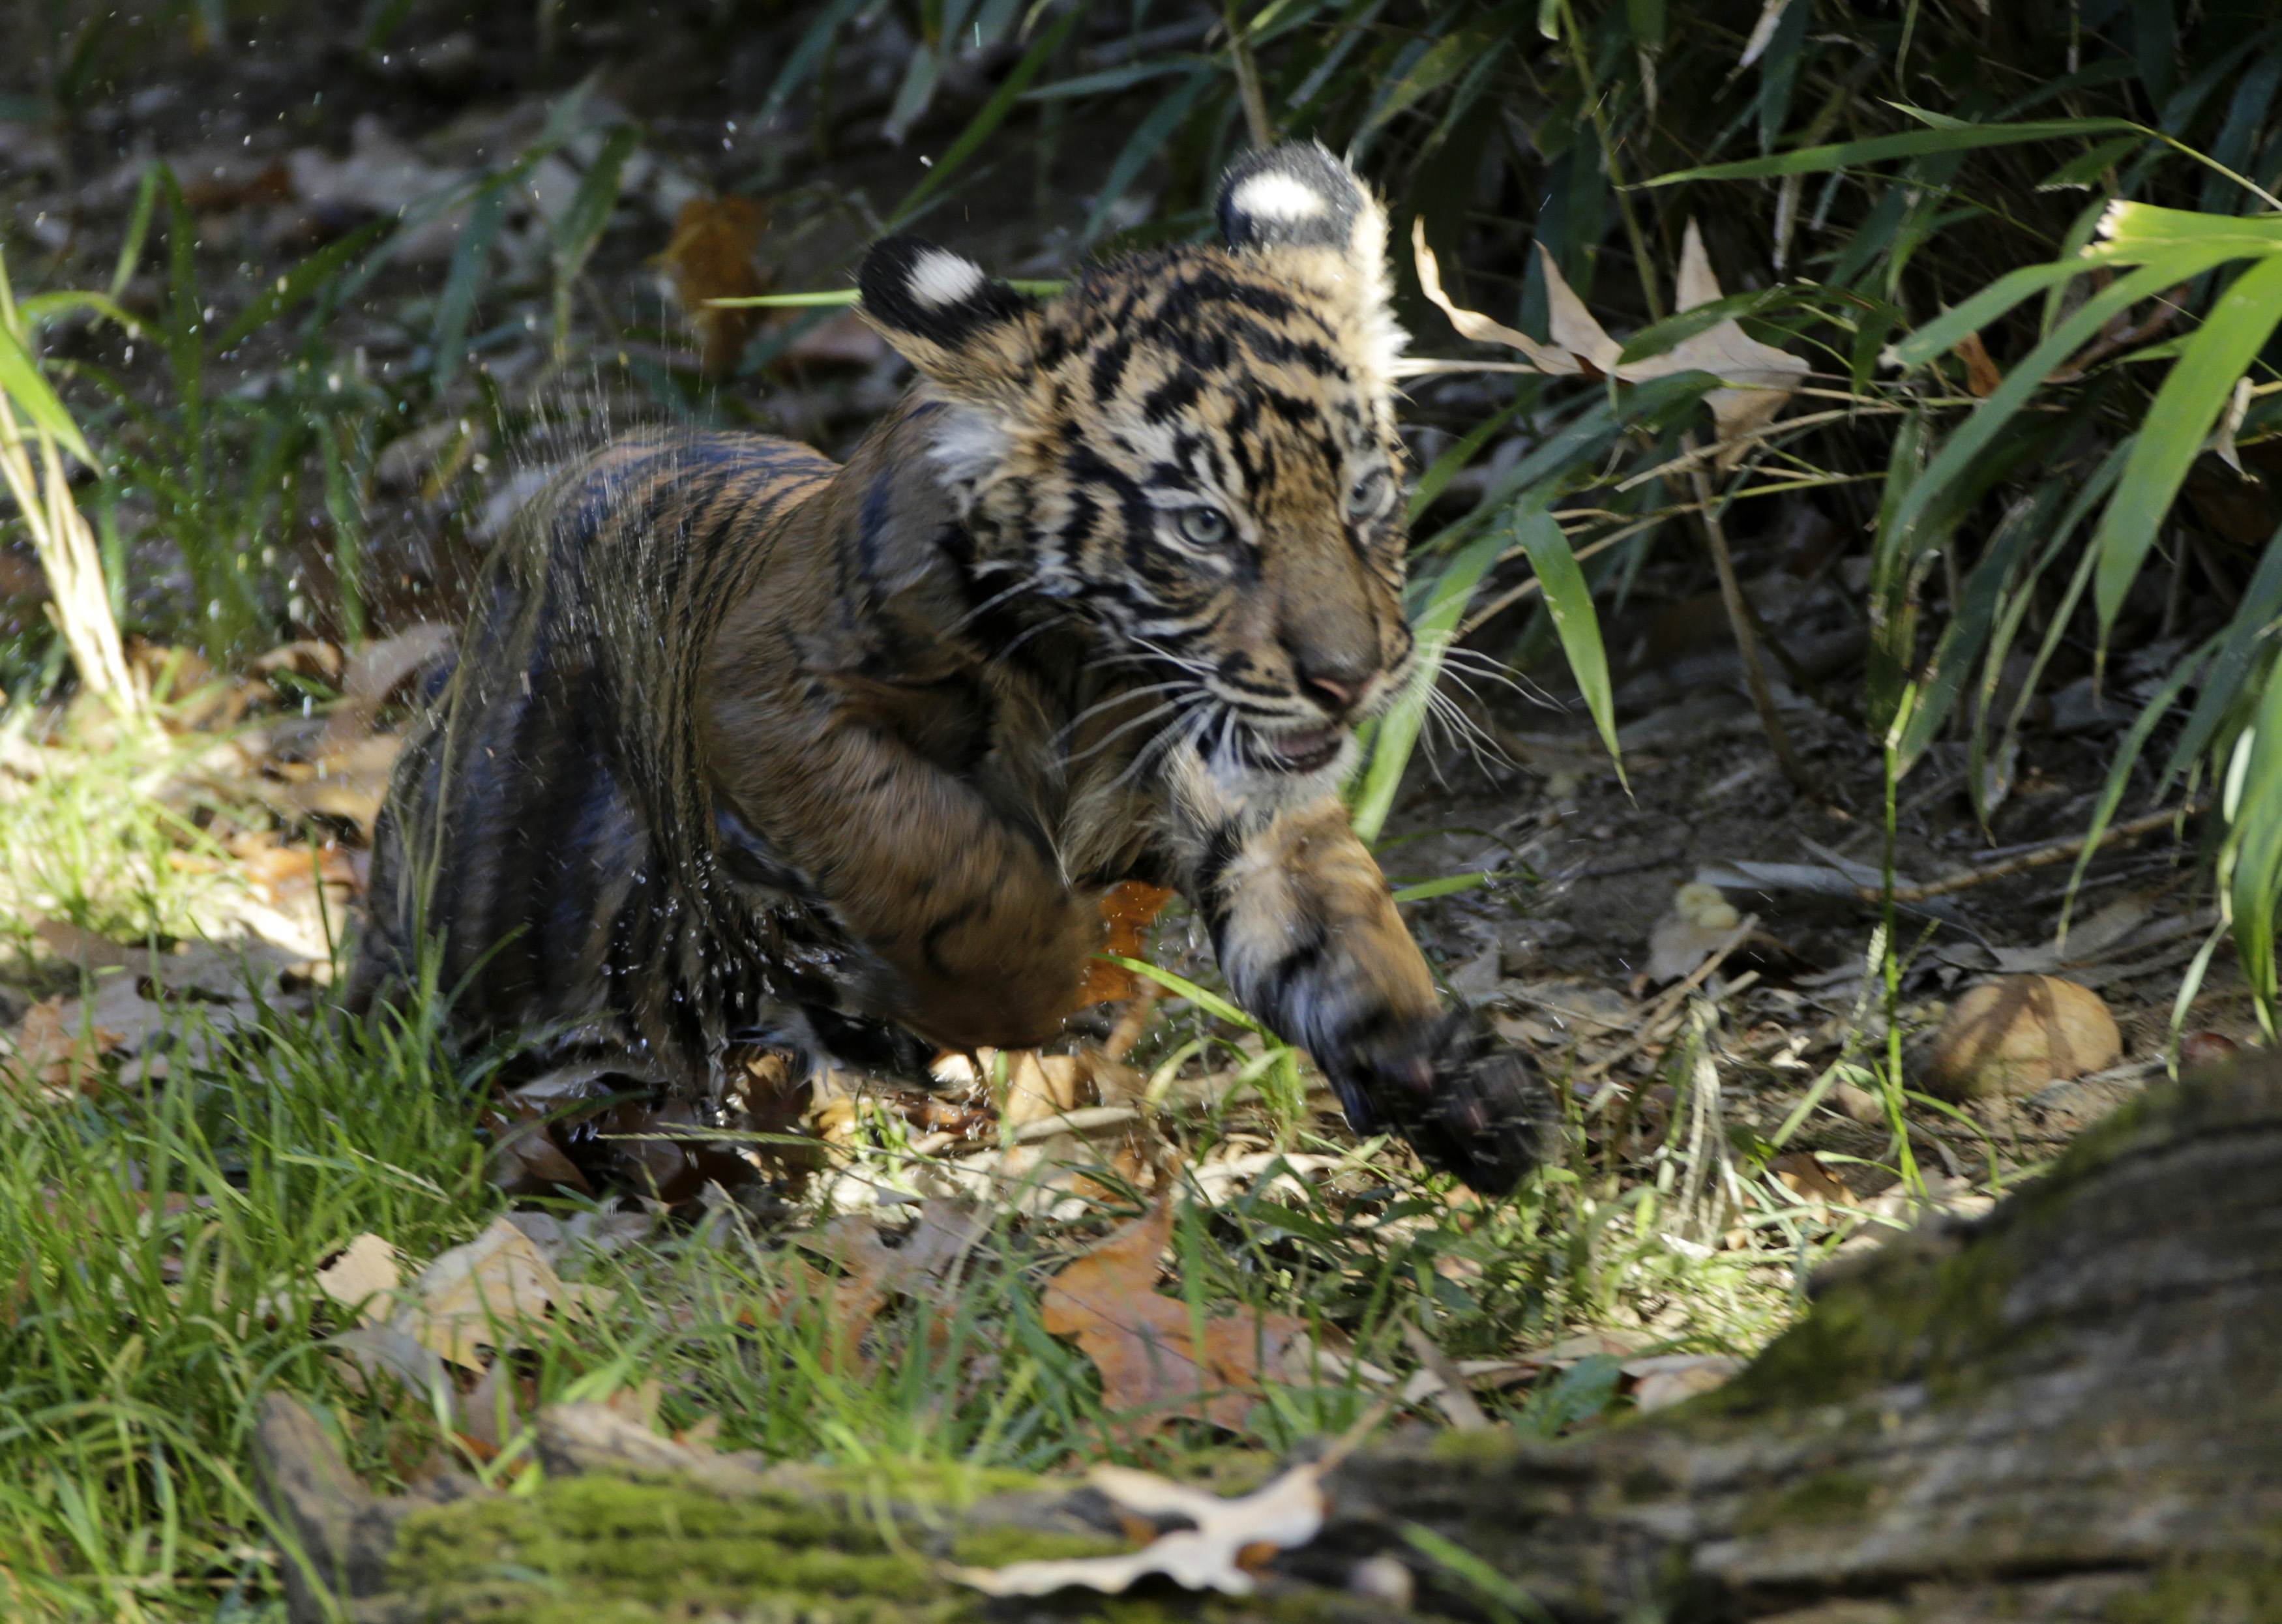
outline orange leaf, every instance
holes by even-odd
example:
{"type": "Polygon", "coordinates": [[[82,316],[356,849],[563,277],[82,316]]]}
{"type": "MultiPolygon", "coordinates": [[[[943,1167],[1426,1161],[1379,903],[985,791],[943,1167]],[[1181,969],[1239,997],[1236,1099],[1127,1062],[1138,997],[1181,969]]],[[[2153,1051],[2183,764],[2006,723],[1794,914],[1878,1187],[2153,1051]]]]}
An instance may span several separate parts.
{"type": "Polygon", "coordinates": [[[699,333],[702,368],[708,376],[721,376],[734,368],[757,324],[760,312],[751,307],[719,308],[706,302],[716,299],[755,296],[765,292],[767,285],[754,260],[766,226],[766,215],[759,205],[747,197],[694,198],[679,210],[671,240],[658,258],[688,319],[699,333]]]}
{"type": "MultiPolygon", "coordinates": [[[[1102,952],[1132,959],[1143,956],[1150,928],[1173,894],[1172,890],[1144,882],[1127,881],[1112,887],[1103,895],[1098,907],[1107,928],[1102,952]]],[[[1134,975],[1122,967],[1096,959],[1089,960],[1075,1007],[1081,1008],[1099,1003],[1122,1001],[1135,997],[1139,986],[1134,975]]]]}
{"type": "Polygon", "coordinates": [[[1968,387],[1975,398],[1984,398],[1994,392],[2003,383],[2003,375],[1989,354],[1978,332],[1968,334],[1954,348],[1965,363],[1968,372],[1968,387]]]}
{"type": "Polygon", "coordinates": [[[1184,1415],[1238,1430],[1259,1392],[1261,1365],[1280,1364],[1285,1352],[1310,1337],[1307,1324],[1288,1315],[1217,1316],[1203,1321],[1201,1347],[1189,1307],[1155,1292],[1159,1260],[1170,1240],[1174,1216],[1168,1199],[1161,1198],[1148,1214],[1067,1265],[1049,1285],[1042,1301],[1043,1322],[1049,1333],[1075,1340],[1101,1372],[1105,1403],[1111,1410],[1137,1412],[1137,1424],[1145,1433],[1184,1415]]]}

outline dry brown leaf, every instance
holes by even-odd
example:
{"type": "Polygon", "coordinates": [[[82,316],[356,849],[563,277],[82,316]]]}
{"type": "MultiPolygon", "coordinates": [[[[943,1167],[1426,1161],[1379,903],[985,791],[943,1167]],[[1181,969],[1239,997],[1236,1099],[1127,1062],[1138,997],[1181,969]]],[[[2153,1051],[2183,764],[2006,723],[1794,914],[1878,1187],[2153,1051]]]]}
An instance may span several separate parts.
{"type": "Polygon", "coordinates": [[[1540,370],[1554,375],[1575,375],[1582,370],[1573,356],[1560,349],[1546,346],[1480,313],[1456,306],[1444,292],[1435,257],[1427,245],[1423,215],[1414,221],[1413,237],[1414,257],[1423,291],[1445,314],[1460,334],[1478,341],[1499,343],[1522,351],[1540,370]]]}
{"type": "Polygon", "coordinates": [[[1990,356],[1979,333],[1968,333],[1954,348],[1966,365],[1969,392],[1977,398],[1984,398],[1994,392],[2003,383],[2003,375],[1990,356]]]}
{"type": "Polygon", "coordinates": [[[42,919],[34,925],[34,931],[42,943],[57,959],[75,964],[84,971],[122,967],[149,957],[145,950],[121,945],[63,920],[42,919]]]}
{"type": "Polygon", "coordinates": [[[650,1377],[633,1386],[617,1388],[601,1402],[604,1408],[648,1431],[656,1432],[664,1395],[663,1384],[657,1379],[650,1377]]]}
{"type": "Polygon", "coordinates": [[[1853,1201],[1852,1193],[1812,1152],[1794,1151],[1777,1155],[1770,1164],[1770,1169],[1785,1188],[1806,1201],[1818,1204],[1836,1203],[1851,1204],[1853,1201]]]}
{"type": "MultiPolygon", "coordinates": [[[[1137,960],[1144,956],[1148,931],[1173,894],[1169,890],[1139,882],[1124,882],[1110,888],[1100,899],[1099,911],[1107,929],[1102,952],[1137,960]]],[[[1132,998],[1139,989],[1135,973],[1097,957],[1089,960],[1075,1007],[1132,998]]]]}
{"type": "Polygon", "coordinates": [[[417,674],[451,647],[455,634],[449,626],[423,622],[389,637],[365,643],[348,661],[342,679],[343,696],[329,720],[319,747],[321,757],[346,749],[369,731],[381,709],[417,674]]]}
{"type": "Polygon", "coordinates": [[[890,1246],[876,1221],[865,1215],[850,1215],[835,1219],[820,1232],[796,1239],[796,1245],[835,1264],[840,1270],[825,1302],[831,1337],[824,1351],[827,1364],[865,1367],[861,1346],[873,1324],[894,1295],[923,1295],[930,1286],[949,1273],[990,1228],[990,1217],[978,1207],[935,1198],[923,1204],[919,1222],[898,1236],[898,1244],[890,1246]]]}
{"type": "Polygon", "coordinates": [[[1676,889],[1670,908],[1653,928],[1649,940],[1649,958],[1642,975],[1646,985],[1660,985],[1687,976],[1722,945],[1741,921],[1741,916],[1716,887],[1693,881],[1676,889]]]}
{"type": "MultiPolygon", "coordinates": [[[[1481,314],[1459,308],[1444,295],[1434,258],[1420,227],[1413,231],[1414,251],[1422,287],[1463,336],[1519,349],[1537,369],[1556,376],[1612,376],[1631,383],[1695,369],[1713,373],[1724,385],[1705,396],[1721,443],[1715,461],[1723,469],[1741,459],[1751,439],[1778,415],[1810,370],[1803,360],[1750,338],[1733,317],[1717,323],[1657,355],[1619,363],[1622,346],[1607,333],[1565,279],[1541,242],[1538,252],[1546,278],[1551,346],[1538,342],[1481,314]]],[[[1679,314],[1717,300],[1723,296],[1694,221],[1686,227],[1677,280],[1679,314]]]]}
{"type": "Polygon", "coordinates": [[[360,1233],[337,1258],[315,1273],[315,1283],[330,1299],[356,1310],[361,1324],[372,1325],[386,1319],[392,1305],[391,1301],[401,1284],[394,1248],[378,1234],[360,1233]]]}
{"type": "Polygon", "coordinates": [[[701,368],[709,376],[722,376],[734,368],[757,324],[762,312],[753,307],[722,308],[708,302],[716,299],[753,297],[766,291],[767,282],[756,265],[756,255],[767,223],[763,207],[749,198],[695,198],[681,206],[671,237],[658,260],[676,298],[700,338],[701,368]]]}
{"type": "MultiPolygon", "coordinates": [[[[1727,385],[1705,396],[1722,446],[1716,461],[1723,470],[1739,461],[1749,448],[1749,440],[1774,419],[1810,371],[1806,361],[1750,337],[1732,317],[1679,343],[1663,354],[1618,367],[1616,375],[1632,382],[1696,369],[1720,377],[1727,385]]],[[[1681,313],[1723,298],[1694,220],[1686,225],[1678,281],[1678,306],[1681,313]]]]}
{"type": "Polygon", "coordinates": [[[1070,1587],[1121,1594],[1144,1577],[1162,1577],[1190,1590],[1213,1590],[1237,1596],[1250,1595],[1257,1585],[1246,1565],[1313,1540],[1323,1526],[1326,1505],[1321,1480],[1328,1465],[1316,1462],[1290,1469],[1250,1495],[1226,1499],[1129,1468],[1103,1465],[1089,1474],[1089,1484],[1124,1511],[1152,1523],[1183,1518],[1195,1526],[1162,1535],[1141,1550],[1123,1556],[1014,1563],[997,1569],[955,1567],[949,1572],[958,1581],[993,1597],[1036,1597],[1070,1587]]]}
{"type": "Polygon", "coordinates": [[[52,1100],[73,1092],[92,1094],[101,1088],[101,1057],[118,1050],[125,1039],[117,1030],[84,1020],[80,1000],[50,998],[32,1007],[12,1037],[12,1053],[1,1056],[0,1082],[12,1077],[17,1087],[52,1100]]]}
{"type": "Polygon", "coordinates": [[[1272,1314],[1219,1316],[1204,1320],[1201,1348],[1189,1307],[1155,1292],[1160,1259],[1170,1242],[1174,1216],[1169,1200],[1161,1197],[1149,1213],[1068,1264],[1049,1283],[1042,1302],[1043,1323],[1051,1333],[1074,1339],[1100,1371],[1106,1409],[1128,1413],[1145,1434],[1184,1415],[1238,1431],[1258,1393],[1262,1368],[1279,1369],[1292,1344],[1309,1340],[1308,1325],[1293,1317],[1272,1314]]]}
{"type": "Polygon", "coordinates": [[[1635,1406],[1642,1414],[1662,1410],[1724,1385],[1743,1368],[1747,1361],[1730,1356],[1707,1355],[1667,1355],[1627,1361],[1620,1371],[1630,1383],[1635,1406]]]}
{"type": "Polygon", "coordinates": [[[475,1240],[446,1252],[432,1262],[402,1295],[389,1324],[450,1363],[474,1370],[482,1367],[481,1348],[504,1350],[526,1344],[517,1340],[519,1331],[543,1317],[550,1309],[585,1310],[606,1305],[615,1294],[594,1287],[563,1282],[524,1232],[502,1216],[475,1240]]]}

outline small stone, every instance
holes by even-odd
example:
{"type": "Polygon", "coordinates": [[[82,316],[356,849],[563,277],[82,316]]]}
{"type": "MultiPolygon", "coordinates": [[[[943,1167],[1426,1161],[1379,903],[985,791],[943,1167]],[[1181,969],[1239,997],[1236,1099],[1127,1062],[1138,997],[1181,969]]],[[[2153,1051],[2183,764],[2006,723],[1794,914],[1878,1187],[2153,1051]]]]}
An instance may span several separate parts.
{"type": "Polygon", "coordinates": [[[1928,1091],[1952,1100],[2030,1094],[2047,1084],[2103,1070],[2121,1060],[2122,1039],[2113,1015],[2099,995],[2077,983],[2050,975],[2018,975],[1999,978],[1975,986],[1956,1000],[1931,1047],[1924,1073],[1928,1091]]]}
{"type": "Polygon", "coordinates": [[[1856,1084],[1841,1081],[1832,1090],[1831,1100],[1838,1110],[1853,1121],[1867,1125],[1882,1125],[1886,1121],[1886,1107],[1878,1095],[1856,1084]]]}
{"type": "Polygon", "coordinates": [[[2234,1038],[2218,1031],[2205,1030],[2188,1034],[2181,1042],[2180,1064],[2184,1069],[2198,1069],[2220,1063],[2239,1053],[2241,1046],[2234,1038]]]}
{"type": "Polygon", "coordinates": [[[1396,1558],[1384,1554],[1370,1557],[1358,1563],[1349,1574],[1348,1588],[1351,1593],[1408,1612],[1416,1597],[1416,1583],[1407,1566],[1396,1558]]]}

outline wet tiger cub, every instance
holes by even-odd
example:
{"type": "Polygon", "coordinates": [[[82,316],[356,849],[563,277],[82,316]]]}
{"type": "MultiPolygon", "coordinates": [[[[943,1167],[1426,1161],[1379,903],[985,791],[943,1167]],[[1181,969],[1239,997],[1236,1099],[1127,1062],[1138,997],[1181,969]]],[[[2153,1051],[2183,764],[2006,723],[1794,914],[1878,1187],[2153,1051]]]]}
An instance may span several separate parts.
{"type": "Polygon", "coordinates": [[[1027,1045],[1052,1037],[1099,940],[1098,894],[1129,877],[1176,887],[1202,914],[1237,998],[1315,1056],[1359,1131],[1386,1124],[1480,1190],[1510,1189],[1538,1156],[1548,1099],[1520,1061],[1440,1006],[1426,966],[1338,799],[1358,722],[1381,712],[1412,673],[1391,372],[1402,338],[1389,313],[1382,210],[1348,168],[1318,146],[1254,153],[1227,174],[1217,204],[1222,245],[1162,248],[1091,268],[1052,301],[1036,302],[948,251],[903,237],[876,244],[859,273],[863,315],[920,374],[917,388],[840,467],[801,445],[745,434],[656,433],[609,445],[538,500],[493,560],[436,704],[401,758],[376,836],[369,926],[350,997],[363,1005],[406,983],[431,950],[459,1026],[478,1035],[540,1026],[662,1084],[715,1083],[729,1046],[756,1041],[878,1067],[912,1063],[928,1046],[1027,1045]]]}

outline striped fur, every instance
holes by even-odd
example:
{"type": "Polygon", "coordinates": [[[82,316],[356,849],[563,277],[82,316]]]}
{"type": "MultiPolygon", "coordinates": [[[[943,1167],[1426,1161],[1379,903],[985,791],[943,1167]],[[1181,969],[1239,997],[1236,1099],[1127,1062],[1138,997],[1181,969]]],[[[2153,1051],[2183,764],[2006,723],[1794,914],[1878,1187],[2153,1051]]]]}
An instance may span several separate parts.
{"type": "Polygon", "coordinates": [[[1091,269],[1052,302],[1035,303],[948,251],[901,237],[877,245],[862,271],[864,313],[921,373],[916,390],[840,468],[802,446],[748,435],[651,435],[609,446],[536,501],[493,563],[448,681],[400,765],[376,840],[371,919],[351,998],[367,1003],[410,980],[427,944],[470,1032],[547,1029],[665,1083],[713,1081],[729,1045],[757,1040],[891,1066],[931,1046],[1024,1045],[1052,1034],[1098,941],[1100,890],[1127,877],[1176,885],[1199,907],[1237,997],[1316,1055],[1360,1128],[1388,1124],[1481,1189],[1510,1188],[1536,1156],[1544,1095],[1518,1062],[1440,1007],[1426,967],[1337,800],[1356,723],[1385,709],[1415,663],[1399,596],[1404,571],[1381,211],[1343,165],[1314,146],[1255,154],[1223,183],[1223,248],[1168,248],[1091,269]]]}

